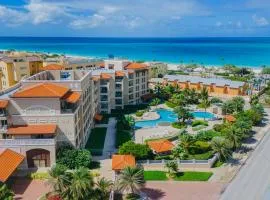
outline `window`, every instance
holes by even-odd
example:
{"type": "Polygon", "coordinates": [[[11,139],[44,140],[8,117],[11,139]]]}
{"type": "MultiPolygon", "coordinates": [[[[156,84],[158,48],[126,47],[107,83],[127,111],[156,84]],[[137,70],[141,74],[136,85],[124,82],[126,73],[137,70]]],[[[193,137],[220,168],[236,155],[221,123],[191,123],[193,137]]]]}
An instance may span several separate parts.
{"type": "Polygon", "coordinates": [[[101,101],[108,101],[108,96],[106,95],[101,95],[100,97],[101,101]]]}
{"type": "Polygon", "coordinates": [[[115,88],[117,89],[121,89],[122,88],[122,84],[117,83],[116,85],[115,83],[115,88]]]}
{"type": "Polygon", "coordinates": [[[110,69],[114,69],[114,64],[109,64],[108,67],[110,69]]]}
{"type": "Polygon", "coordinates": [[[108,104],[106,103],[101,103],[101,109],[108,109],[108,104]]]}
{"type": "Polygon", "coordinates": [[[122,92],[121,91],[117,91],[115,94],[115,97],[122,97],[122,92]]]}
{"type": "Polygon", "coordinates": [[[133,94],[131,94],[130,96],[129,94],[129,99],[133,99],[133,94]]]}
{"type": "Polygon", "coordinates": [[[136,86],[136,91],[139,91],[139,86],[136,86]]]}
{"type": "Polygon", "coordinates": [[[142,72],[142,76],[145,76],[145,72],[142,72]]]}
{"type": "Polygon", "coordinates": [[[139,96],[139,93],[136,93],[136,98],[140,97],[139,96]]]}
{"type": "Polygon", "coordinates": [[[107,93],[108,91],[107,87],[101,87],[101,93],[107,93]]]}
{"type": "Polygon", "coordinates": [[[133,79],[134,75],[133,77],[133,74],[129,74],[129,79],[133,79]]]}
{"type": "Polygon", "coordinates": [[[139,72],[136,72],[136,77],[139,77],[139,72]]]}
{"type": "Polygon", "coordinates": [[[139,84],[139,79],[136,79],[136,84],[139,84]]]}
{"type": "Polygon", "coordinates": [[[122,104],[122,99],[116,99],[115,102],[115,104],[119,104],[117,105],[122,104]]]}
{"type": "Polygon", "coordinates": [[[133,86],[133,81],[129,81],[129,86],[133,86]]]}

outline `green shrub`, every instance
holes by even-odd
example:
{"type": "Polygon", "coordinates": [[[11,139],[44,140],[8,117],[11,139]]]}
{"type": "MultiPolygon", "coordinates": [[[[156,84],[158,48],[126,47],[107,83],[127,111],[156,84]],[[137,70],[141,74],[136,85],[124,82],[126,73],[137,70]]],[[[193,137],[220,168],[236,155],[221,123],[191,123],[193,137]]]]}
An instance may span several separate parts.
{"type": "Polygon", "coordinates": [[[186,124],[185,124],[181,122],[174,122],[170,125],[173,127],[179,129],[186,128],[186,124]]]}
{"type": "Polygon", "coordinates": [[[41,180],[48,179],[49,178],[49,174],[46,172],[33,172],[35,173],[31,173],[26,176],[31,179],[41,180]]]}
{"type": "Polygon", "coordinates": [[[177,105],[171,102],[167,101],[165,103],[168,107],[173,108],[175,108],[177,105]]]}
{"type": "Polygon", "coordinates": [[[173,159],[171,155],[157,155],[156,157],[155,155],[155,160],[163,160],[161,159],[168,160],[172,160],[173,159]]]}
{"type": "Polygon", "coordinates": [[[223,131],[226,127],[227,129],[227,125],[223,123],[224,124],[215,124],[213,127],[214,131],[221,132],[222,132],[222,129],[223,131]]]}
{"type": "Polygon", "coordinates": [[[57,164],[60,164],[65,166],[70,169],[75,169],[81,167],[89,167],[92,159],[92,157],[89,150],[84,149],[68,149],[60,151],[57,154],[57,164]]]}
{"type": "Polygon", "coordinates": [[[132,155],[137,159],[148,159],[151,155],[152,152],[148,145],[144,144],[139,144],[133,142],[133,141],[129,141],[120,146],[118,153],[123,155],[127,154],[131,154],[132,155]]]}
{"type": "Polygon", "coordinates": [[[142,117],[145,111],[144,110],[140,110],[138,111],[134,114],[138,117],[142,117]]]}
{"type": "Polygon", "coordinates": [[[192,127],[194,127],[200,125],[208,126],[208,122],[203,120],[196,120],[192,122],[192,127]]]}
{"type": "Polygon", "coordinates": [[[197,141],[193,144],[198,147],[203,151],[201,152],[206,152],[210,150],[211,148],[209,143],[204,141],[197,141]]]}
{"type": "Polygon", "coordinates": [[[199,125],[197,126],[192,128],[193,131],[198,131],[207,127],[208,126],[203,125],[199,125]]]}
{"type": "Polygon", "coordinates": [[[213,104],[218,103],[222,103],[223,102],[220,98],[216,97],[214,97],[209,101],[213,104]]]}

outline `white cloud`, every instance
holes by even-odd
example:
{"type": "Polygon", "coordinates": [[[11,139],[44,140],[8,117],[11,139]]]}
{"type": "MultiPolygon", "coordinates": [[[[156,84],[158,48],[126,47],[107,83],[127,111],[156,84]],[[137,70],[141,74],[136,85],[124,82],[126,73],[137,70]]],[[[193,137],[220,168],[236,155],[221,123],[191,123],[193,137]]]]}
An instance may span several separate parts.
{"type": "Polygon", "coordinates": [[[12,9],[6,8],[8,7],[2,6],[0,4],[0,20],[9,26],[16,26],[27,21],[28,16],[25,13],[21,12],[12,9]]]}
{"type": "Polygon", "coordinates": [[[258,26],[262,27],[270,25],[269,24],[269,23],[267,19],[263,17],[260,17],[255,14],[252,16],[252,18],[253,22],[258,26]]]}
{"type": "Polygon", "coordinates": [[[228,28],[239,29],[243,27],[243,25],[241,21],[235,21],[237,22],[233,21],[229,21],[224,23],[224,22],[219,21],[217,22],[216,22],[215,26],[219,28],[226,28],[224,29],[228,28]]]}
{"type": "Polygon", "coordinates": [[[101,15],[95,14],[92,16],[90,16],[83,19],[77,19],[73,20],[70,24],[73,28],[78,29],[88,28],[92,28],[96,27],[100,25],[106,21],[106,17],[105,17],[101,15]]]}

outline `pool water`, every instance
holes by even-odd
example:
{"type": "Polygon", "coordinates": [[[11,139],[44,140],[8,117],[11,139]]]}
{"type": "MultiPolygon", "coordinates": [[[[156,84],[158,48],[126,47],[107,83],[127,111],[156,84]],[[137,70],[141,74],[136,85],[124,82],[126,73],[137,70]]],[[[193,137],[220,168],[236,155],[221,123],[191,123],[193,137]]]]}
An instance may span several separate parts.
{"type": "MultiPolygon", "coordinates": [[[[177,114],[170,110],[163,109],[159,109],[155,111],[160,115],[160,118],[156,120],[152,120],[136,121],[135,124],[135,128],[139,128],[154,127],[158,125],[158,123],[163,122],[170,122],[170,123],[178,121],[177,114]]],[[[195,118],[201,118],[210,119],[214,117],[214,114],[209,112],[197,111],[193,112],[192,113],[195,118]]]]}

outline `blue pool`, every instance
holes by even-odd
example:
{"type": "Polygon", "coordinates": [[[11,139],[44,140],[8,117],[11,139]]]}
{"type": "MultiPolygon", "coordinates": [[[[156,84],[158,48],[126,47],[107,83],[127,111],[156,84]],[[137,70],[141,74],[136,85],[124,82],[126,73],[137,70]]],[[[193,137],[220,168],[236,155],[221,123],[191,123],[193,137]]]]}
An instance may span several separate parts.
{"type": "MultiPolygon", "coordinates": [[[[156,120],[150,120],[140,121],[136,121],[135,126],[136,129],[140,128],[153,127],[157,126],[158,123],[163,122],[175,122],[179,119],[177,119],[177,114],[170,110],[162,109],[158,109],[157,112],[160,116],[160,118],[156,120]]],[[[209,119],[214,118],[215,115],[213,113],[200,111],[191,112],[195,118],[202,118],[209,119]]]]}

